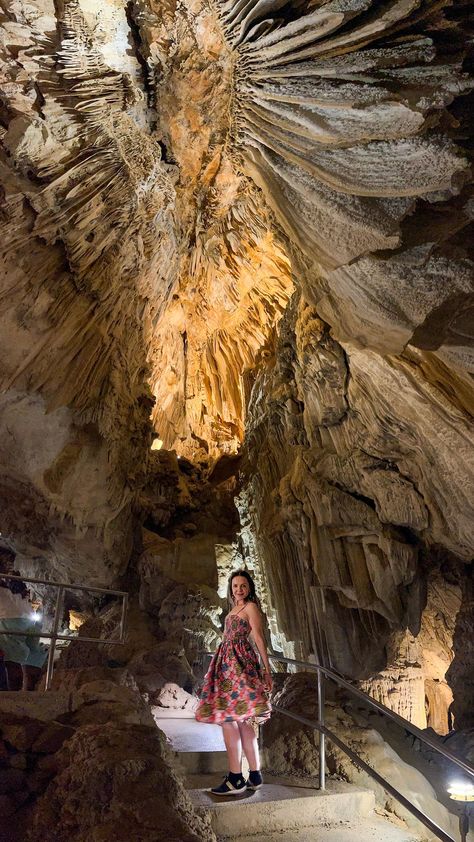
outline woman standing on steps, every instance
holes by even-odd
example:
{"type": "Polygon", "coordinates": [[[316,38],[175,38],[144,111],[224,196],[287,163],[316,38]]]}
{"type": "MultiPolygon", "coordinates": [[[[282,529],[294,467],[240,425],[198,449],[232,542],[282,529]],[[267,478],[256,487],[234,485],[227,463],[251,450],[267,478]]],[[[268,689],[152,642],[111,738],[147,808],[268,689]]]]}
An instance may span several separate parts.
{"type": "Polygon", "coordinates": [[[247,570],[237,570],[232,573],[229,579],[227,596],[230,610],[226,618],[223,639],[212,660],[204,680],[200,702],[195,715],[197,720],[206,723],[217,723],[222,726],[229,764],[229,772],[221,785],[210,790],[216,795],[240,795],[248,789],[255,790],[262,786],[257,738],[253,726],[254,721],[260,723],[269,718],[271,711],[269,697],[272,687],[272,679],[262,626],[262,615],[253,580],[247,570]],[[242,748],[248,760],[250,770],[248,782],[241,775],[242,748]],[[255,651],[249,640],[251,634],[264,664],[263,674],[255,651]]]}

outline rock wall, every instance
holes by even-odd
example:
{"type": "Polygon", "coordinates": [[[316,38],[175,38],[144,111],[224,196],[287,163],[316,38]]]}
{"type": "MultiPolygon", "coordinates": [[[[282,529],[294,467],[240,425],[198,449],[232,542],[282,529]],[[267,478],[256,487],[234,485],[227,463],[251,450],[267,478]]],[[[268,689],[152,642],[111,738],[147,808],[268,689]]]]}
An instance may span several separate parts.
{"type": "Polygon", "coordinates": [[[228,153],[230,103],[233,86],[233,58],[214,11],[205,2],[176,8],[171,4],[104,2],[99,10],[87,0],[44,0],[35,6],[7,0],[1,5],[2,120],[1,124],[2,248],[0,368],[2,456],[5,469],[0,490],[4,513],[1,533],[39,574],[52,569],[57,576],[107,584],[124,568],[131,554],[134,512],[145,475],[153,426],[161,440],[190,458],[235,453],[243,435],[243,370],[254,365],[280,318],[292,289],[289,259],[271,229],[270,213],[246,175],[236,172],[228,153]]]}
{"type": "Polygon", "coordinates": [[[2,294],[1,385],[6,394],[2,399],[2,460],[7,467],[2,481],[3,535],[12,539],[25,556],[67,578],[108,582],[128,562],[132,540],[132,503],[150,436],[148,421],[152,398],[145,381],[151,293],[167,241],[163,230],[173,196],[172,183],[160,163],[160,153],[141,128],[135,108],[141,93],[127,72],[137,61],[121,60],[120,67],[109,67],[98,44],[91,39],[90,21],[78,1],[55,4],[46,0],[37,6],[7,2],[2,5],[3,124],[2,129],[2,294]],[[24,508],[23,522],[17,520],[16,508],[24,508]],[[31,529],[22,528],[27,518],[31,529]],[[14,503],[21,495],[23,506],[14,503]]]}
{"type": "Polygon", "coordinates": [[[461,606],[461,590],[454,575],[456,570],[444,568],[444,576],[438,570],[428,575],[426,605],[421,616],[419,633],[415,636],[407,630],[393,633],[386,646],[388,668],[360,685],[370,695],[421,728],[431,727],[439,734],[447,734],[455,721],[456,727],[464,727],[452,715],[453,694],[446,677],[453,659],[454,646],[453,637],[461,606]]]}
{"type": "Polygon", "coordinates": [[[154,470],[141,495],[142,511],[147,513],[136,562],[141,608],[158,620],[162,640],[175,652],[183,651],[198,675],[201,670],[203,651],[214,651],[220,636],[226,602],[227,577],[230,571],[243,565],[237,540],[239,520],[234,501],[237,485],[235,476],[240,463],[239,458],[223,458],[213,468],[206,459],[194,464],[183,457],[161,450],[154,454],[154,470]]]}
{"type": "Polygon", "coordinates": [[[287,639],[298,642],[305,657],[311,653],[353,678],[365,678],[389,664],[392,687],[397,669],[420,666],[417,676],[406,676],[406,697],[398,709],[423,724],[425,695],[438,698],[445,731],[450,691],[439,687],[443,701],[429,682],[442,682],[451,659],[454,622],[460,603],[459,588],[452,584],[452,566],[461,578],[467,575],[471,553],[472,430],[464,388],[455,394],[453,375],[431,355],[410,350],[395,358],[337,343],[312,306],[296,295],[285,315],[274,355],[256,378],[250,398],[244,465],[246,481],[239,505],[249,513],[243,535],[251,533],[257,549],[255,557],[266,573],[268,600],[287,639]],[[426,573],[441,567],[442,573],[433,573],[426,613],[426,573]],[[407,657],[401,642],[414,638],[415,650],[407,657]],[[417,703],[407,682],[420,680],[417,703]],[[397,635],[408,628],[410,637],[397,635]]]}
{"type": "Polygon", "coordinates": [[[453,711],[458,728],[472,728],[474,724],[473,716],[474,704],[473,657],[474,658],[472,635],[474,597],[474,573],[472,565],[469,571],[462,581],[462,599],[460,611],[457,616],[453,642],[454,658],[447,676],[454,693],[453,711]]]}
{"type": "MultiPolygon", "coordinates": [[[[274,639],[290,651],[317,656],[360,679],[386,666],[386,646],[400,630],[418,635],[427,573],[450,559],[458,566],[472,559],[472,276],[472,174],[469,168],[472,92],[471,25],[466,4],[414,0],[272,1],[242,6],[241,2],[105,0],[99,8],[89,0],[1,1],[0,94],[1,257],[0,428],[2,539],[16,550],[22,569],[93,583],[111,583],[140,552],[139,520],[163,538],[145,573],[151,581],[177,566],[189,576],[189,553],[197,548],[209,583],[214,553],[224,571],[244,552],[268,604],[274,639]],[[214,516],[189,517],[193,494],[208,493],[213,468],[235,457],[244,439],[241,546],[236,546],[234,527],[212,524],[212,517],[227,519],[226,505],[209,504],[214,516]],[[153,437],[199,471],[190,486],[172,455],[165,466],[150,451],[153,437]],[[169,520],[177,507],[180,525],[169,520]]],[[[458,650],[455,670],[464,675],[471,659],[458,650]]],[[[461,626],[470,627],[467,596],[461,626]]]]}
{"type": "Polygon", "coordinates": [[[19,703],[18,694],[3,694],[0,703],[0,838],[6,841],[47,839],[51,842],[124,839],[183,842],[214,842],[215,837],[208,823],[196,815],[180,780],[172,769],[171,755],[164,734],[155,727],[152,717],[129,678],[129,685],[97,679],[77,683],[74,690],[53,691],[38,699],[33,693],[19,703]]]}

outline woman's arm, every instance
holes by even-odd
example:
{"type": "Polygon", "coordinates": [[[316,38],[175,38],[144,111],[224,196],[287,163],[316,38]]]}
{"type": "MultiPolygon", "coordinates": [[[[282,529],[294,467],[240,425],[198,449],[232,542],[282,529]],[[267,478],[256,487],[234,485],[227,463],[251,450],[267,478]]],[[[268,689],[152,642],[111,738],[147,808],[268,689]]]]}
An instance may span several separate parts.
{"type": "Polygon", "coordinates": [[[272,682],[270,665],[267,652],[265,639],[262,626],[262,616],[261,612],[255,603],[248,603],[246,607],[246,611],[249,621],[252,635],[264,665],[266,676],[266,683],[268,688],[272,689],[272,682]]]}

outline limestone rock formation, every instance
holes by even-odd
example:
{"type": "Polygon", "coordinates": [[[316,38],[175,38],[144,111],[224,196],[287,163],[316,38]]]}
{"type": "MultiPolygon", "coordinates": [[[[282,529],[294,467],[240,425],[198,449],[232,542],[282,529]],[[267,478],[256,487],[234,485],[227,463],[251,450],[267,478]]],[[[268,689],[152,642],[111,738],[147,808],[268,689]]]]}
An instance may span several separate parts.
{"type": "MultiPolygon", "coordinates": [[[[452,565],[464,595],[454,642],[453,688],[472,670],[472,651],[460,652],[459,635],[472,626],[466,582],[473,551],[472,368],[472,175],[469,169],[472,87],[468,6],[446,0],[264,0],[104,1],[99,7],[88,0],[3,0],[0,4],[0,150],[1,204],[0,371],[1,541],[15,549],[22,570],[108,585],[141,555],[142,607],[149,589],[162,587],[163,605],[153,615],[163,637],[170,631],[181,658],[183,624],[200,617],[197,605],[204,586],[212,589],[203,612],[204,637],[215,628],[226,570],[241,557],[256,574],[276,643],[300,654],[312,654],[361,680],[387,667],[387,650],[400,633],[419,634],[429,573],[452,565]],[[141,522],[156,535],[153,548],[141,546],[141,522]],[[240,537],[230,498],[239,491],[240,537]],[[193,551],[201,555],[200,571],[189,569],[193,551]]],[[[459,698],[454,707],[459,723],[466,714],[459,698]]],[[[428,693],[432,709],[439,701],[433,685],[428,693]]]]}
{"type": "Polygon", "coordinates": [[[453,709],[457,726],[461,729],[474,727],[473,713],[474,709],[474,685],[472,665],[474,656],[472,633],[473,592],[474,586],[472,565],[467,576],[463,577],[462,587],[463,591],[461,605],[456,624],[453,643],[454,659],[448,671],[447,678],[454,694],[453,709]]]}
{"type": "Polygon", "coordinates": [[[290,640],[303,639],[305,652],[317,650],[343,672],[360,676],[384,662],[383,648],[391,629],[409,626],[417,635],[424,598],[420,584],[423,567],[437,565],[436,546],[445,546],[461,561],[472,554],[472,534],[469,527],[473,476],[471,463],[472,439],[468,410],[449,398],[443,368],[431,361],[438,379],[430,383],[419,368],[412,352],[401,358],[384,358],[374,352],[343,348],[332,337],[313,309],[302,299],[295,299],[287,312],[273,364],[267,365],[254,385],[246,441],[248,483],[240,505],[251,513],[248,529],[255,535],[261,566],[265,569],[282,629],[290,640]],[[294,611],[295,590],[300,611],[294,611]],[[461,451],[464,455],[462,468],[457,461],[461,451]],[[316,628],[317,638],[311,639],[311,628],[316,628]]]}
{"type": "Polygon", "coordinates": [[[22,3],[2,3],[3,105],[8,124],[2,128],[3,233],[2,312],[2,387],[9,390],[2,400],[3,444],[7,469],[1,495],[6,502],[4,535],[12,535],[25,555],[38,557],[65,576],[81,572],[88,581],[110,579],[128,560],[132,545],[131,484],[138,479],[151,403],[144,379],[146,364],[144,312],[163,236],[163,226],[174,194],[170,180],[160,166],[160,153],[132,116],[139,93],[128,73],[108,67],[100,47],[90,39],[90,27],[79,3],[65,2],[56,7],[47,0],[38,7],[22,3]],[[17,520],[16,509],[23,508],[30,530],[17,520]],[[14,506],[21,489],[22,506],[14,506]]]}
{"type": "MultiPolygon", "coordinates": [[[[461,605],[461,593],[458,585],[443,578],[438,572],[429,576],[427,602],[421,617],[421,626],[418,635],[414,636],[407,631],[394,633],[387,645],[387,661],[390,668],[372,677],[369,681],[361,683],[361,687],[373,697],[421,728],[431,727],[438,735],[450,732],[453,722],[452,711],[453,693],[446,680],[453,658],[453,638],[456,620],[459,614],[461,605]]],[[[456,727],[462,727],[457,720],[456,727]]],[[[462,705],[467,710],[469,705],[462,705]]]]}
{"type": "Polygon", "coordinates": [[[38,840],[46,837],[50,842],[93,840],[173,840],[179,842],[215,842],[215,837],[207,821],[196,815],[181,782],[171,767],[171,757],[164,734],[156,729],[150,712],[136,691],[105,680],[87,682],[73,692],[52,693],[43,695],[41,712],[33,694],[29,695],[28,714],[19,711],[12,694],[3,694],[0,703],[0,805],[3,832],[8,840],[38,840]]]}
{"type": "MultiPolygon", "coordinates": [[[[343,742],[381,775],[434,820],[453,837],[457,838],[458,824],[453,803],[449,801],[446,790],[453,773],[451,765],[443,766],[434,752],[419,745],[415,760],[412,750],[406,755],[406,743],[413,738],[397,726],[387,726],[383,719],[372,711],[357,704],[343,692],[339,693],[329,683],[327,687],[328,697],[325,714],[325,725],[343,742]]],[[[279,713],[274,715],[263,731],[265,765],[280,774],[309,781],[317,779],[319,766],[318,732],[279,713]]],[[[327,737],[326,746],[327,771],[362,786],[366,786],[374,790],[379,808],[399,817],[424,838],[433,838],[404,807],[395,800],[362,769],[355,766],[345,753],[327,737]]],[[[300,673],[285,678],[280,684],[275,695],[275,703],[312,721],[318,721],[318,712],[316,679],[314,674],[300,673]]]]}

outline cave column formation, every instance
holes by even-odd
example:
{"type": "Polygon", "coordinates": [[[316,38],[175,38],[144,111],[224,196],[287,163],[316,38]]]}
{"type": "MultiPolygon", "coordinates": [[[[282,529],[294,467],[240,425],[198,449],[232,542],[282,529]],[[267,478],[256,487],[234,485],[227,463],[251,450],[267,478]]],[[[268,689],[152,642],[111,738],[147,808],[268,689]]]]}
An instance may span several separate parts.
{"type": "Polygon", "coordinates": [[[192,689],[191,658],[218,640],[227,573],[243,563],[255,574],[275,646],[286,654],[330,664],[417,724],[447,733],[449,708],[460,728],[472,726],[472,586],[474,473],[472,412],[473,401],[472,119],[472,42],[467,3],[424,0],[213,0],[94,2],[87,0],[1,0],[0,148],[2,249],[0,361],[1,544],[15,553],[22,572],[109,586],[126,574],[138,585],[136,626],[152,618],[158,632],[148,664],[140,663],[145,687],[161,657],[186,689],[192,689]]]}

